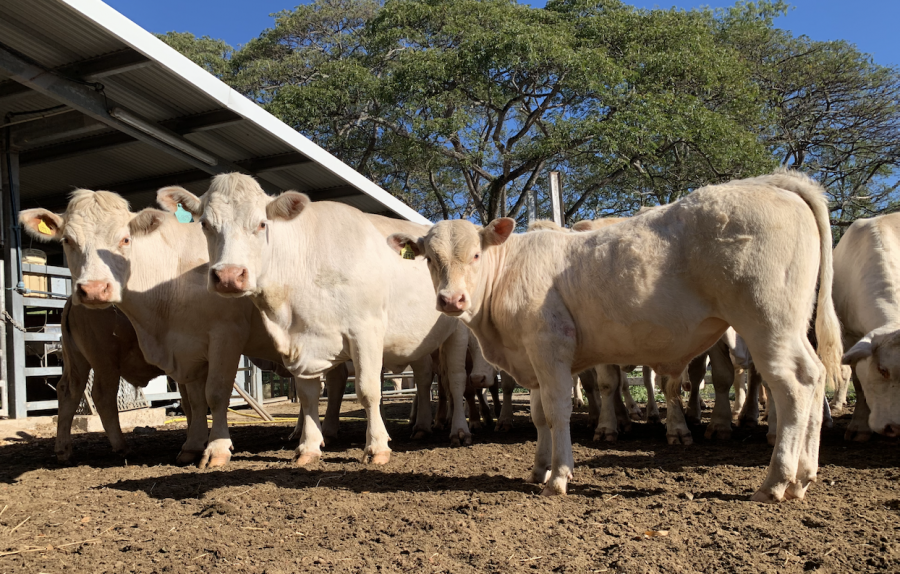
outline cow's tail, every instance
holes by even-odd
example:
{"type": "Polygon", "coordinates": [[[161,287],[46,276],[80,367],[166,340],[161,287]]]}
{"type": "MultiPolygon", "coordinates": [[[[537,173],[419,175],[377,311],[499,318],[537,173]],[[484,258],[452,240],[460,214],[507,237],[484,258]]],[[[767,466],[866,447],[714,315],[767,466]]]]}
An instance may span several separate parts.
{"type": "Polygon", "coordinates": [[[817,353],[826,368],[829,383],[837,383],[841,377],[841,358],[843,353],[841,335],[841,329],[832,298],[833,280],[833,259],[832,236],[828,205],[821,185],[802,173],[790,170],[781,170],[771,176],[778,187],[795,193],[809,206],[815,219],[819,234],[820,248],[819,287],[816,314],[815,331],[818,344],[817,353]]]}

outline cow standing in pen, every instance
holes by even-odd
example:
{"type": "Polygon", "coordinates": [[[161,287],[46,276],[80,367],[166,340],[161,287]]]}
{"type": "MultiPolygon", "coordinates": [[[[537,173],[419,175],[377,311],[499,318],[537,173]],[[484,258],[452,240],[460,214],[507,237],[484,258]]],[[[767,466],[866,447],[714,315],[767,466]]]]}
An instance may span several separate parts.
{"type": "MultiPolygon", "coordinates": [[[[284,363],[295,377],[304,420],[296,461],[302,466],[321,458],[322,433],[318,415],[319,376],[341,362],[352,359],[357,375],[357,394],[368,418],[365,459],[378,465],[390,460],[389,437],[379,410],[382,366],[399,367],[429,359],[428,355],[439,346],[452,365],[450,386],[455,408],[450,442],[471,444],[463,406],[467,330],[459,321],[436,312],[428,272],[421,262],[396,258],[385,244],[385,236],[368,216],[352,206],[330,202],[311,202],[305,194],[287,191],[275,199],[266,195],[253,178],[237,173],[215,176],[208,192],[201,199],[180,188],[160,189],[159,200],[172,205],[179,203],[198,218],[206,236],[210,263],[206,276],[209,291],[218,296],[253,302],[284,363]]],[[[429,228],[417,225],[421,233],[429,228]]]]}
{"type": "Polygon", "coordinates": [[[501,217],[482,228],[463,220],[439,222],[424,236],[394,235],[388,240],[397,252],[409,247],[427,260],[434,284],[437,309],[463,320],[479,338],[486,358],[531,390],[532,417],[539,434],[531,481],[545,485],[544,495],[564,494],[574,466],[569,429],[571,374],[596,364],[648,364],[661,374],[678,378],[691,359],[714,344],[731,325],[742,334],[779,407],[778,434],[767,477],[752,500],[770,502],[803,497],[817,473],[819,440],[826,375],[840,372],[841,345],[839,327],[831,299],[832,274],[831,231],[822,187],[800,173],[782,173],[702,188],[679,201],[596,231],[581,234],[539,233],[512,235],[515,220],[501,217]],[[817,303],[818,356],[806,336],[807,327],[817,303]]]}

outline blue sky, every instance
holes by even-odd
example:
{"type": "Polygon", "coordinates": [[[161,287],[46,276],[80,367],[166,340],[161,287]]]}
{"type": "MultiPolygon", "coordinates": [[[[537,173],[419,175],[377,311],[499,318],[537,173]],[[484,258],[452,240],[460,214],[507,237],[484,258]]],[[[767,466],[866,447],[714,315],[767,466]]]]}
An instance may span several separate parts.
{"type": "MultiPolygon", "coordinates": [[[[295,7],[300,2],[294,0],[105,0],[111,6],[151,32],[188,31],[200,36],[206,35],[222,39],[235,46],[245,43],[273,24],[273,20],[268,14],[295,7]]],[[[778,27],[819,40],[843,39],[855,44],[859,49],[872,55],[877,63],[885,65],[900,65],[900,46],[895,31],[900,19],[900,0],[788,0],[794,8],[777,22],[778,27]]],[[[731,6],[735,2],[681,0],[677,2],[634,2],[637,6],[646,8],[675,6],[686,9],[702,6],[722,7],[731,6]]],[[[527,2],[536,7],[543,6],[545,1],[527,2]]]]}

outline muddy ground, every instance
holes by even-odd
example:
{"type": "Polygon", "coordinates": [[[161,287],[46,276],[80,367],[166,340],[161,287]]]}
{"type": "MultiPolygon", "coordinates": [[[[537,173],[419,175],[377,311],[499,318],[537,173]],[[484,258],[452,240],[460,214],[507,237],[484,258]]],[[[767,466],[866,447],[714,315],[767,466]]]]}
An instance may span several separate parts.
{"type": "MultiPolygon", "coordinates": [[[[517,395],[516,427],[512,433],[480,432],[472,448],[448,449],[444,433],[419,442],[410,441],[403,423],[408,406],[399,400],[385,404],[394,455],[387,467],[371,469],[359,463],[365,432],[358,403],[345,403],[341,439],[329,447],[323,460],[309,469],[291,466],[290,425],[243,425],[232,428],[236,451],[228,469],[205,471],[171,465],[184,436],[183,426],[128,434],[134,451],[125,461],[111,454],[103,435],[76,435],[76,466],[64,467],[54,463],[52,439],[37,437],[0,447],[0,572],[227,572],[231,573],[346,572],[801,572],[900,571],[900,444],[878,437],[868,444],[847,444],[841,438],[849,416],[838,418],[836,430],[824,432],[819,478],[806,499],[770,506],[747,501],[762,481],[771,452],[762,426],[751,433],[739,431],[725,444],[703,441],[701,426],[694,429],[694,446],[667,446],[662,427],[639,423],[615,445],[603,447],[592,442],[585,414],[575,414],[573,432],[576,478],[567,497],[541,498],[538,487],[524,482],[534,451],[536,434],[527,414],[526,395],[517,395]]],[[[293,414],[296,408],[286,403],[275,410],[293,414]]]]}

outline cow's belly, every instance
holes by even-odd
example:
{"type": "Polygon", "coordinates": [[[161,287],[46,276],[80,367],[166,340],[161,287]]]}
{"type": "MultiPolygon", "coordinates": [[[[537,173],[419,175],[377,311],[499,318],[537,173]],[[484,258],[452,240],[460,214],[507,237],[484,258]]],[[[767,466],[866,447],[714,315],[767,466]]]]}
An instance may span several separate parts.
{"type": "Polygon", "coordinates": [[[457,320],[436,312],[426,314],[410,315],[405,321],[391,321],[391,329],[385,334],[384,351],[384,363],[394,365],[405,365],[435,351],[454,331],[458,324],[457,320]]]}

